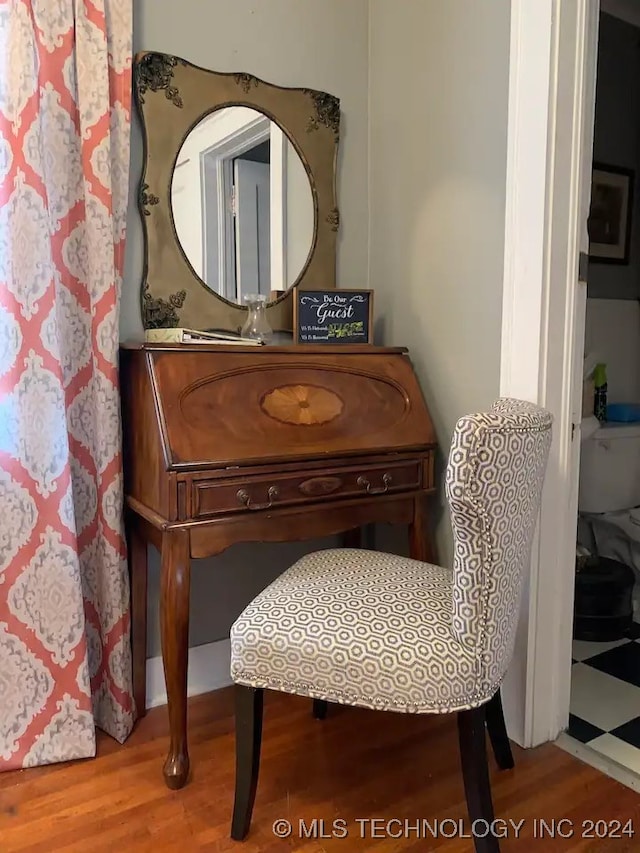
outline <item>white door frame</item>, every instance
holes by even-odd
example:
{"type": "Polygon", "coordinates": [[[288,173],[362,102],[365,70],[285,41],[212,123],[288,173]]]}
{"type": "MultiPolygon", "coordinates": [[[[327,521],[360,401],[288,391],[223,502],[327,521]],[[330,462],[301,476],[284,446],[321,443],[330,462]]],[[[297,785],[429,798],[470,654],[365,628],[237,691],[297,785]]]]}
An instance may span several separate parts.
{"type": "Polygon", "coordinates": [[[261,115],[237,125],[225,135],[200,151],[202,252],[203,280],[217,282],[217,293],[232,302],[237,301],[233,196],[233,159],[270,138],[270,119],[261,115]],[[210,252],[210,242],[215,244],[215,253],[210,252]],[[215,189],[210,193],[210,184],[215,189]]]}
{"type": "Polygon", "coordinates": [[[533,550],[530,574],[525,588],[513,662],[504,685],[505,712],[511,736],[524,747],[554,739],[568,723],[579,449],[584,333],[585,283],[578,283],[579,251],[588,251],[586,224],[589,200],[597,46],[599,0],[512,0],[504,275],[500,394],[539,402],[554,413],[554,436],[543,494],[540,522],[533,550]]]}
{"type": "Polygon", "coordinates": [[[202,236],[202,279],[218,283],[211,288],[232,302],[239,302],[235,265],[235,242],[234,211],[231,203],[233,186],[233,160],[264,141],[270,140],[270,226],[271,289],[286,289],[287,260],[286,255],[287,149],[288,140],[283,131],[266,116],[261,115],[236,126],[213,144],[202,148],[199,153],[200,194],[201,202],[200,217],[202,236]],[[208,254],[211,240],[217,249],[213,255],[208,254]],[[213,198],[209,194],[210,184],[214,189],[213,198]]]}

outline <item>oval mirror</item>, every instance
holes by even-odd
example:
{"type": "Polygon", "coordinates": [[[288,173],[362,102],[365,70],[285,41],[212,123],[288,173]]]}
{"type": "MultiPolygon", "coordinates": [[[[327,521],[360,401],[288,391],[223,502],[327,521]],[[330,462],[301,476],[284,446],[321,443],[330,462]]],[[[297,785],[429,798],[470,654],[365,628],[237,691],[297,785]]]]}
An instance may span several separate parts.
{"type": "Polygon", "coordinates": [[[274,301],[295,283],[305,266],[312,246],[315,222],[313,198],[308,174],[297,152],[282,129],[262,112],[244,106],[228,106],[211,113],[192,128],[178,152],[171,182],[171,206],[175,230],[183,251],[196,274],[212,291],[232,303],[243,304],[245,295],[259,293],[274,301]]]}

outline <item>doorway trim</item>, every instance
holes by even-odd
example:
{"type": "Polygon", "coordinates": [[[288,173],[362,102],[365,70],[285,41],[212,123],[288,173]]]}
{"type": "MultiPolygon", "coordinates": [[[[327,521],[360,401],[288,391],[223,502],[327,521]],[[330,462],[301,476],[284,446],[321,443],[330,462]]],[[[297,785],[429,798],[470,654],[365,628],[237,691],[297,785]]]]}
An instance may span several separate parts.
{"type": "Polygon", "coordinates": [[[233,159],[270,138],[270,120],[264,115],[248,121],[200,152],[200,168],[201,180],[204,191],[201,195],[202,201],[203,256],[202,267],[205,272],[204,280],[218,282],[218,294],[233,302],[237,302],[237,288],[235,262],[235,239],[233,197],[233,159]],[[210,253],[211,245],[216,249],[210,253]]]}
{"type": "Polygon", "coordinates": [[[586,231],[593,129],[599,0],[512,0],[505,236],[500,394],[536,401],[554,414],[554,435],[542,499],[540,522],[532,551],[531,570],[525,586],[513,662],[504,685],[504,705],[511,737],[526,748],[556,738],[568,721],[579,448],[586,285],[578,282],[579,251],[589,251],[586,231]]]}

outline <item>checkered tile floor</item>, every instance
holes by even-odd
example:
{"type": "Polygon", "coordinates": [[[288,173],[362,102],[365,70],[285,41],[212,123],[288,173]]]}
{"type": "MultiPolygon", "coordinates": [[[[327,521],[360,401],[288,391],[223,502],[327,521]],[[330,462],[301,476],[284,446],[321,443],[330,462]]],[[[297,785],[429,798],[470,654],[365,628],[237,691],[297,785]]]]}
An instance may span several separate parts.
{"type": "Polygon", "coordinates": [[[640,625],[634,624],[634,629],[627,639],[602,643],[573,641],[573,656],[569,726],[568,733],[577,740],[640,775],[640,625]]]}

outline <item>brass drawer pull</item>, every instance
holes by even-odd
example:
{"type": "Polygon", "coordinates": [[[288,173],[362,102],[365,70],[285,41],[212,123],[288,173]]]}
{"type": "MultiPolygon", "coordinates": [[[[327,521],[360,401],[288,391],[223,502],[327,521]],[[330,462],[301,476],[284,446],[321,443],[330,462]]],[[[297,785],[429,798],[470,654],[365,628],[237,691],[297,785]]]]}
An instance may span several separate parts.
{"type": "Polygon", "coordinates": [[[386,472],[382,478],[383,488],[372,488],[369,480],[363,476],[359,476],[357,480],[357,485],[366,489],[367,494],[374,495],[387,493],[389,486],[392,482],[392,476],[386,472]]]}
{"type": "Polygon", "coordinates": [[[277,486],[270,486],[267,493],[269,499],[267,503],[259,504],[252,504],[249,493],[244,489],[240,489],[236,494],[239,503],[251,510],[261,510],[270,508],[279,494],[277,486]]]}

